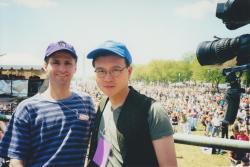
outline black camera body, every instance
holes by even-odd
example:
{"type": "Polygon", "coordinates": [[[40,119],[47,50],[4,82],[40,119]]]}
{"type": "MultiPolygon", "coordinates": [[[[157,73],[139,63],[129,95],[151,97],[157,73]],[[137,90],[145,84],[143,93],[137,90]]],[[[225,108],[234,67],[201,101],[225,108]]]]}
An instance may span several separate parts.
{"type": "Polygon", "coordinates": [[[250,5],[250,1],[248,0],[229,0],[225,3],[219,3],[217,4],[216,13],[216,17],[222,19],[228,29],[233,30],[243,26],[249,23],[250,23],[250,11],[249,13],[250,5]]]}
{"type": "Polygon", "coordinates": [[[213,41],[205,41],[201,43],[198,47],[196,54],[198,60],[201,65],[210,65],[221,64],[236,57],[237,63],[237,65],[241,65],[245,64],[250,61],[250,34],[245,34],[234,38],[229,38],[217,39],[213,41]]]}
{"type": "MultiPolygon", "coordinates": [[[[246,34],[233,38],[218,38],[213,41],[205,41],[199,44],[196,53],[198,61],[202,65],[210,65],[221,64],[227,61],[236,57],[237,61],[237,65],[241,65],[246,64],[250,61],[250,34],[246,34]]],[[[216,16],[221,19],[228,29],[236,29],[243,26],[247,25],[250,21],[250,0],[229,0],[225,3],[217,3],[216,16]]]]}
{"type": "MultiPolygon", "coordinates": [[[[226,81],[230,83],[230,88],[228,89],[224,98],[227,104],[227,110],[224,119],[223,124],[232,124],[235,120],[239,106],[240,100],[240,96],[244,91],[240,85],[240,79],[242,72],[250,69],[250,34],[244,34],[234,38],[218,38],[213,41],[205,41],[199,44],[196,53],[198,61],[202,65],[210,65],[221,64],[236,57],[237,66],[231,68],[223,69],[223,75],[226,76],[226,81]],[[241,73],[237,77],[236,73],[241,73]]],[[[233,30],[246,25],[250,23],[250,0],[229,0],[225,3],[218,3],[216,10],[216,17],[221,19],[228,29],[233,30]]]]}

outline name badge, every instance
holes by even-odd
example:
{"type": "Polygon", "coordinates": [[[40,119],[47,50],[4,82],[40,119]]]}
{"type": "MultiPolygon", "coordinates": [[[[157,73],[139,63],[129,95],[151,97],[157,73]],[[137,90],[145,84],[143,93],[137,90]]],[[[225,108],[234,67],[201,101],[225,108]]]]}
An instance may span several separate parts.
{"type": "Polygon", "coordinates": [[[103,137],[99,138],[97,147],[93,160],[95,163],[101,167],[105,167],[111,150],[111,144],[103,138],[101,138],[103,137]]]}
{"type": "Polygon", "coordinates": [[[78,115],[78,119],[79,119],[83,121],[88,121],[89,120],[89,116],[84,114],[80,114],[78,115]]]}

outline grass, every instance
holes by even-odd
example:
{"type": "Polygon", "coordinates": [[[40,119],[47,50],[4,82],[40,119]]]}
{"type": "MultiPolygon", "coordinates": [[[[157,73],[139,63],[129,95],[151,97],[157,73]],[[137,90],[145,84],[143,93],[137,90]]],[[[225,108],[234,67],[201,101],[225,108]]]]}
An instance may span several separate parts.
{"type": "MultiPolygon", "coordinates": [[[[211,154],[205,153],[202,151],[202,147],[189,145],[181,144],[175,144],[177,157],[178,165],[180,167],[229,167],[230,165],[229,155],[229,151],[227,151],[223,154],[211,154]]],[[[201,125],[199,125],[197,131],[194,131],[193,134],[196,135],[203,135],[204,131],[202,129],[201,125]]]]}
{"type": "Polygon", "coordinates": [[[177,156],[178,166],[181,167],[223,167],[230,166],[230,163],[228,153],[222,154],[224,155],[218,154],[211,154],[203,153],[201,149],[201,147],[196,146],[179,144],[175,144],[177,156]]]}

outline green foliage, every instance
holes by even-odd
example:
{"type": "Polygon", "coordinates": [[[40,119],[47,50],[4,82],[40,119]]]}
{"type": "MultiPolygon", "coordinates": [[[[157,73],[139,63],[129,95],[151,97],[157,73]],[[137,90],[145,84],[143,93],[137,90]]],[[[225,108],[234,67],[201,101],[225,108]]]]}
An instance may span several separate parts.
{"type": "Polygon", "coordinates": [[[250,70],[248,70],[244,73],[243,74],[243,75],[241,79],[243,84],[247,86],[245,87],[249,87],[250,83],[250,70]]]}
{"type": "Polygon", "coordinates": [[[200,66],[197,60],[196,60],[192,62],[192,70],[193,72],[192,79],[195,80],[206,82],[209,82],[214,84],[217,85],[220,83],[221,83],[225,82],[225,78],[222,74],[222,71],[217,67],[206,67],[200,66]]]}
{"type": "Polygon", "coordinates": [[[151,61],[148,65],[140,66],[135,66],[134,73],[132,78],[135,80],[155,81],[166,82],[177,82],[190,80],[192,72],[191,71],[189,67],[189,64],[183,61],[177,61],[157,60],[153,60],[155,61],[151,61]]]}
{"type": "Polygon", "coordinates": [[[191,54],[189,53],[184,56],[182,60],[175,61],[173,60],[154,60],[149,63],[145,65],[138,65],[134,67],[134,70],[132,78],[134,80],[142,80],[148,82],[152,81],[169,82],[180,82],[193,80],[198,81],[209,82],[214,84],[217,85],[222,82],[224,82],[224,77],[221,73],[221,70],[217,68],[213,67],[204,67],[199,64],[196,58],[195,54],[191,54]]]}

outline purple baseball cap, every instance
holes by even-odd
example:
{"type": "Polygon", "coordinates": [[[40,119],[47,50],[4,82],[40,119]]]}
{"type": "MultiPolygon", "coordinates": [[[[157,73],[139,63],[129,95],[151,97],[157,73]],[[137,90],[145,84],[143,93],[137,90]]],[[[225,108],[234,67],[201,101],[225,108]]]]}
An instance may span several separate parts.
{"type": "Polygon", "coordinates": [[[87,54],[87,58],[90,59],[94,59],[98,56],[99,56],[107,54],[111,54],[116,55],[123,58],[130,64],[132,63],[132,58],[129,51],[128,50],[124,44],[122,43],[109,40],[110,41],[106,41],[100,45],[100,46],[95,49],[94,49],[87,54]]]}
{"type": "Polygon", "coordinates": [[[63,41],[57,41],[59,42],[49,44],[48,49],[47,47],[44,59],[46,61],[48,57],[49,57],[54,53],[60,51],[65,51],[69,53],[73,58],[77,60],[77,55],[73,46],[63,41]]]}

